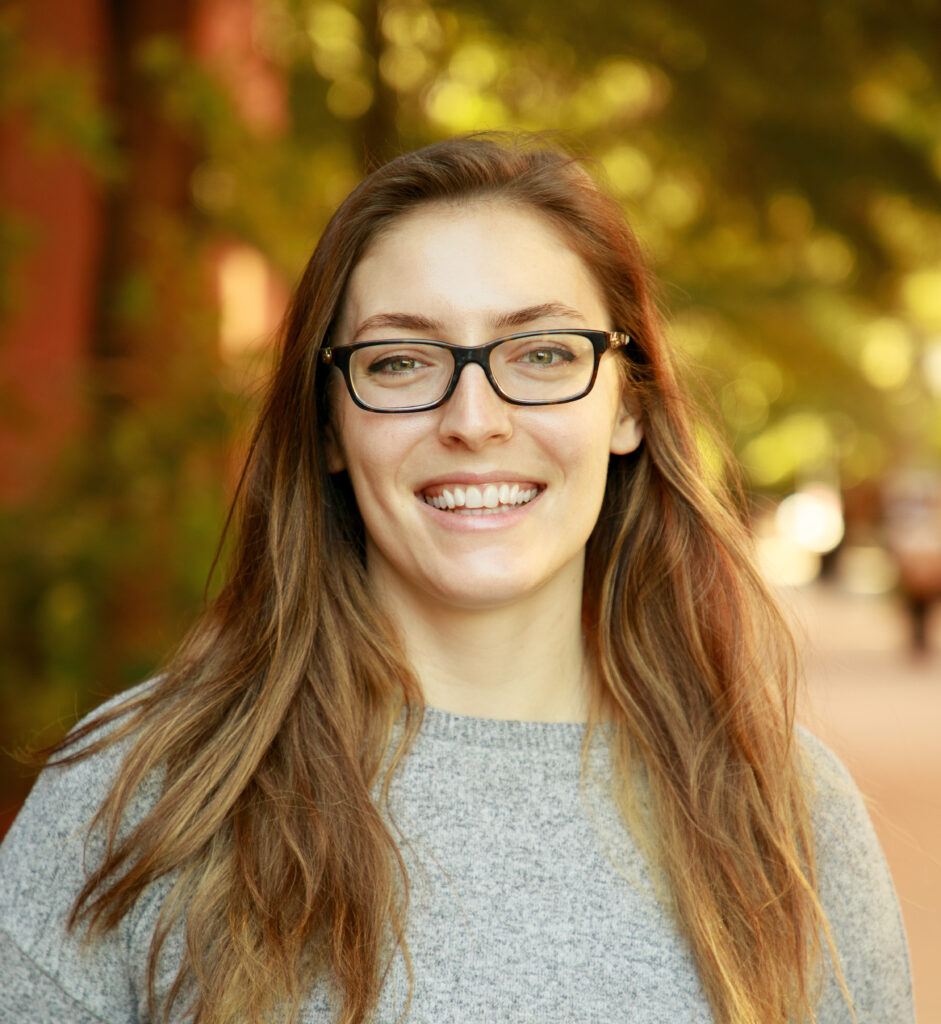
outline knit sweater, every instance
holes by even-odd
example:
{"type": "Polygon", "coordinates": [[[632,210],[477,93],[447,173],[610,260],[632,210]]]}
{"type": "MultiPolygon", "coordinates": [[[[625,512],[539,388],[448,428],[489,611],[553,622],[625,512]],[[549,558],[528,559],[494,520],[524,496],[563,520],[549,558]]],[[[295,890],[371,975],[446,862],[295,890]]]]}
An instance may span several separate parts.
{"type": "MultiPolygon", "coordinates": [[[[707,1024],[713,1020],[688,944],[654,893],[651,871],[598,780],[608,764],[603,736],[592,746],[587,784],[578,784],[583,725],[476,719],[427,708],[419,738],[394,779],[390,809],[407,842],[402,844],[411,885],[407,938],[415,976],[408,1024],[613,1024],[707,1024]]],[[[116,929],[83,948],[81,929],[67,933],[65,920],[101,844],[94,836],[83,851],[87,823],[115,778],[126,746],[119,745],[70,767],[45,769],[0,850],[0,1023],[7,1024],[125,1024],[150,1021],[146,998],[147,952],[168,880],[151,885],[116,929]]],[[[816,739],[801,733],[815,788],[814,817],[822,901],[830,921],[860,1024],[911,1024],[914,1017],[905,939],[889,872],[860,797],[846,771],[816,739]]],[[[406,1003],[407,975],[399,955],[384,985],[376,1021],[393,1024],[406,1003]]],[[[826,982],[818,1014],[820,1024],[849,1024],[851,1018],[832,976],[826,982]]],[[[325,984],[310,994],[303,1015],[304,1024],[327,1024],[332,1018],[330,992],[325,984]]],[[[165,992],[179,962],[180,938],[173,934],[158,976],[158,994],[165,992]]],[[[138,820],[158,795],[159,781],[153,780],[138,791],[127,820],[138,820]]],[[[179,1004],[173,1022],[185,1021],[179,1004]]]]}

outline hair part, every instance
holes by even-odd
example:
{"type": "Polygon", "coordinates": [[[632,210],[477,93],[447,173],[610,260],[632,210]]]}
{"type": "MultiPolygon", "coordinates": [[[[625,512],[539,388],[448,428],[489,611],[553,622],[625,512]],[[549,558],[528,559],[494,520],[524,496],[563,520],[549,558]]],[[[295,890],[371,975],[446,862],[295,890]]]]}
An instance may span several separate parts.
{"type": "Polygon", "coordinates": [[[586,552],[584,619],[597,682],[589,724],[611,719],[616,801],[666,880],[665,897],[689,942],[716,1019],[726,1024],[812,1019],[826,923],[817,895],[808,799],[793,738],[795,660],[789,633],[752,564],[746,532],[732,498],[706,487],[688,406],[664,341],[643,253],[619,209],[573,157],[526,136],[475,135],[436,144],[380,166],[340,205],[312,255],[284,320],[279,360],[255,432],[230,520],[238,541],[225,586],[149,690],[74,733],[58,749],[57,760],[66,763],[133,735],[123,768],[94,822],[107,833],[106,854],[76,901],[71,920],[98,932],[116,925],[148,885],[167,874],[175,879],[152,944],[149,968],[152,1001],[157,960],[169,930],[182,927],[190,951],[162,1008],[187,998],[197,1024],[261,1023],[273,1011],[295,1023],[307,991],[320,981],[338,992],[338,1023],[363,1024],[373,1014],[392,956],[404,952],[408,881],[385,797],[390,779],[421,727],[422,695],[394,628],[367,591],[361,520],[346,477],[328,470],[329,391],[319,353],[338,319],[350,274],[373,241],[408,211],[434,202],[505,201],[536,211],[554,224],[596,278],[615,325],[633,338],[623,372],[645,439],[637,453],[612,457],[603,507],[586,552]],[[141,821],[119,832],[130,797],[156,769],[165,772],[161,796],[141,821]],[[79,748],[101,724],[121,720],[106,734],[79,748]],[[636,795],[641,783],[650,799],[645,811],[636,795]]]}

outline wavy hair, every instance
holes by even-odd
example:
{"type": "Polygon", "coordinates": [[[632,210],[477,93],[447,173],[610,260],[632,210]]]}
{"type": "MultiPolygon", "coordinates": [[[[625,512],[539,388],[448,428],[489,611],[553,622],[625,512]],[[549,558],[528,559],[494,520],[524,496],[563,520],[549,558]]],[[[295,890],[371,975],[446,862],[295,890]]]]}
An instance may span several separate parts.
{"type": "Polygon", "coordinates": [[[644,441],[637,453],[611,459],[603,508],[587,547],[583,617],[596,680],[586,739],[601,719],[611,723],[615,799],[665,881],[663,897],[686,935],[717,1021],[727,1024],[811,1020],[829,934],[817,894],[807,786],[793,737],[795,655],[788,631],[752,563],[739,501],[706,482],[690,408],[677,381],[641,250],[617,205],[574,158],[536,139],[479,135],[445,141],[398,158],[374,171],[345,200],[328,225],[297,287],[283,326],[280,351],[228,522],[237,542],[225,584],[155,683],[68,737],[55,754],[61,764],[125,739],[131,744],[119,775],[94,822],[108,838],[103,858],[77,899],[69,924],[98,932],[115,926],[147,886],[166,875],[173,879],[150,950],[150,998],[154,1002],[157,958],[171,928],[184,928],[188,952],[161,1011],[182,1000],[197,1024],[261,1023],[277,1008],[280,1019],[297,1023],[304,997],[318,981],[335,987],[339,1024],[364,1024],[374,1012],[391,958],[400,950],[412,975],[405,938],[408,880],[385,798],[388,782],[420,728],[423,699],[399,638],[367,588],[361,518],[344,474],[329,474],[324,443],[331,412],[319,351],[339,314],[351,272],[372,241],[395,220],[420,204],[484,199],[521,205],[550,219],[597,279],[615,325],[634,339],[622,373],[643,423],[644,441]],[[131,796],[154,770],[164,773],[160,797],[138,822],[121,827],[131,796]]]}

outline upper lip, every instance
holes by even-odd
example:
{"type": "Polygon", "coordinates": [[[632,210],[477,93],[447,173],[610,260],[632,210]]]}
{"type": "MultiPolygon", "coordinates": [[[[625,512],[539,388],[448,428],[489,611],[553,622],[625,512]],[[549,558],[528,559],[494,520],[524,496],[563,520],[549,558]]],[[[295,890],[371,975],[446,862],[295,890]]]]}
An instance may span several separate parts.
{"type": "Polygon", "coordinates": [[[484,485],[492,483],[504,483],[535,484],[541,486],[543,482],[536,477],[508,471],[494,471],[485,473],[454,472],[440,475],[423,482],[416,490],[419,493],[431,488],[452,485],[465,486],[484,485]]]}

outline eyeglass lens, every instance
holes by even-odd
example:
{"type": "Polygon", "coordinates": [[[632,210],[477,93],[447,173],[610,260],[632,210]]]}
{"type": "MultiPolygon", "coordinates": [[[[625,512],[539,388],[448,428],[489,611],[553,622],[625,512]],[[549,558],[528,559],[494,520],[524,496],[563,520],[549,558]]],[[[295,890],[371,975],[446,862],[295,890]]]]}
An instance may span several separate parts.
{"type": "MultiPolygon", "coordinates": [[[[505,339],[491,349],[489,360],[491,375],[505,398],[526,402],[557,402],[580,395],[590,384],[594,367],[594,349],[590,338],[577,334],[552,333],[547,335],[505,339]]],[[[455,363],[453,350],[425,342],[399,339],[358,349],[352,355],[349,369],[351,382],[358,397],[366,404],[382,410],[436,403],[445,395],[452,379],[455,363]]]]}

